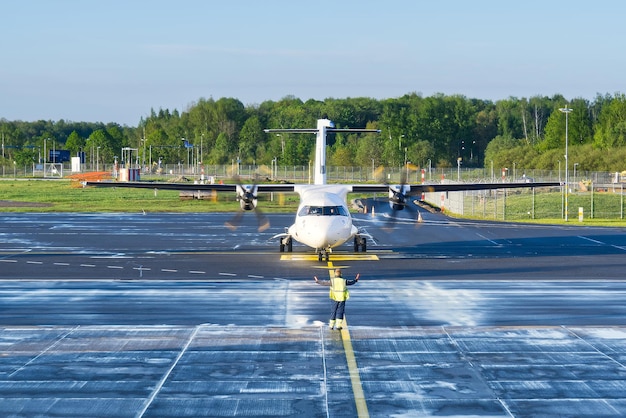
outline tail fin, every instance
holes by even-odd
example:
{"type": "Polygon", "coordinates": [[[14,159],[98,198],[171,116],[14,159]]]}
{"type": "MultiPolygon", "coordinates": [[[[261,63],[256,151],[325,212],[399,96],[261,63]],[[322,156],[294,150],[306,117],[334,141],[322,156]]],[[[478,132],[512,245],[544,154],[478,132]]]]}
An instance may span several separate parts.
{"type": "Polygon", "coordinates": [[[265,129],[264,132],[269,133],[278,133],[282,132],[295,133],[316,133],[316,147],[314,169],[315,167],[314,178],[314,184],[318,185],[322,185],[326,184],[326,154],[327,134],[330,133],[342,132],[361,133],[380,133],[380,130],[364,129],[338,129],[334,127],[334,123],[328,119],[317,119],[317,129],[265,129]]]}

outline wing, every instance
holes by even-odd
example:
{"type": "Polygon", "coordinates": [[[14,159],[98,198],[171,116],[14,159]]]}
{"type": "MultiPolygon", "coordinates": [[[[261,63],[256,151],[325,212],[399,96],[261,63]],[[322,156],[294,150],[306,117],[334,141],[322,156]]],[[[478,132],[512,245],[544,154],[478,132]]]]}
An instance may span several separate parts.
{"type": "MultiPolygon", "coordinates": [[[[557,187],[563,185],[558,182],[535,182],[531,183],[468,183],[446,184],[409,184],[403,185],[404,193],[407,196],[415,196],[430,192],[446,192],[461,191],[484,190],[520,188],[557,187]]],[[[358,185],[351,185],[351,191],[355,193],[375,193],[388,192],[391,185],[381,184],[360,184],[358,185]]]]}
{"type": "MultiPolygon", "coordinates": [[[[201,184],[179,183],[153,182],[146,181],[136,182],[120,182],[112,181],[92,182],[88,181],[83,183],[85,187],[103,187],[126,188],[138,188],[164,190],[193,191],[206,191],[229,192],[237,192],[240,184],[201,184]]],[[[294,192],[294,184],[258,184],[256,187],[258,192],[294,192]]]]}

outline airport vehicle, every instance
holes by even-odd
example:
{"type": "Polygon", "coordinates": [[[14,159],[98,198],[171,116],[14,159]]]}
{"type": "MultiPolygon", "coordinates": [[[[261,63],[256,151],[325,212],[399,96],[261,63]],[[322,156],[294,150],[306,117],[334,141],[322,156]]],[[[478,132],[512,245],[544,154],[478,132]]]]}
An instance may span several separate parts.
{"type": "Polygon", "coordinates": [[[377,133],[381,131],[366,129],[335,128],[333,122],[327,119],[318,119],[316,128],[306,129],[266,129],[265,133],[277,133],[284,132],[293,133],[316,134],[316,150],[314,166],[314,184],[196,184],[137,182],[86,182],[85,186],[108,187],[123,187],[199,191],[235,192],[242,210],[226,225],[231,228],[237,228],[244,211],[253,211],[257,214],[260,232],[270,226],[266,218],[257,208],[257,193],[268,192],[297,192],[301,200],[293,223],[284,232],[271,237],[280,241],[280,252],[292,252],[294,240],[314,249],[320,261],[324,260],[328,261],[333,249],[353,239],[355,252],[366,252],[369,235],[354,225],[347,204],[347,193],[388,193],[389,208],[394,212],[407,208],[410,196],[420,196],[425,192],[441,192],[528,187],[541,187],[560,186],[557,182],[534,183],[440,184],[400,184],[396,185],[384,184],[326,184],[326,151],[327,133],[377,133]]]}

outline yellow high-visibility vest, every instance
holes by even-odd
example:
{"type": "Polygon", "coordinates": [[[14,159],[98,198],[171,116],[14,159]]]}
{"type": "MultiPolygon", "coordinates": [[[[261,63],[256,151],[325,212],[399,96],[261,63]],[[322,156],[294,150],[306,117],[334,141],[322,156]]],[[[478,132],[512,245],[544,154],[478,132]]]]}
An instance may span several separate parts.
{"type": "Polygon", "coordinates": [[[331,281],[330,292],[329,296],[331,300],[338,301],[345,301],[349,299],[349,293],[347,287],[346,280],[341,277],[332,277],[330,281],[331,281]]]}

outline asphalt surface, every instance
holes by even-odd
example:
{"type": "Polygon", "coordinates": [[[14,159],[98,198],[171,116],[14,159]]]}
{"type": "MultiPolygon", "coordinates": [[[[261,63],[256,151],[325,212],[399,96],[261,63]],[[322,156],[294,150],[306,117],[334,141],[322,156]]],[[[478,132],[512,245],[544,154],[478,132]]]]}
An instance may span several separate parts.
{"type": "Polygon", "coordinates": [[[626,416],[626,280],[626,235],[623,228],[558,227],[460,221],[422,211],[422,223],[413,212],[391,224],[386,216],[356,215],[356,222],[376,238],[365,253],[354,254],[350,244],[337,250],[328,262],[319,262],[308,248],[296,244],[292,254],[279,254],[278,243],[267,240],[292,222],[293,215],[269,215],[273,227],[258,234],[252,216],[245,216],[244,225],[233,233],[222,225],[232,214],[3,214],[0,221],[0,416],[324,416],[495,416],[499,417],[626,416]],[[329,305],[326,288],[314,285],[313,275],[328,277],[327,270],[342,266],[346,277],[362,274],[347,304],[347,329],[330,331],[325,327],[329,305]]]}

